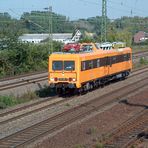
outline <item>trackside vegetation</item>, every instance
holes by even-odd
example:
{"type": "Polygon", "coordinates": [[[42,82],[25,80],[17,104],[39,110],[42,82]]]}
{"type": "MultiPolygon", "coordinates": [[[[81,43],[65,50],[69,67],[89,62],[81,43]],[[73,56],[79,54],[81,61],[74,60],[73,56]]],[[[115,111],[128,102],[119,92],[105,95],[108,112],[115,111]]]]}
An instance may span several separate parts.
{"type": "Polygon", "coordinates": [[[138,63],[134,64],[133,63],[134,68],[137,68],[142,67],[148,65],[148,58],[142,57],[141,57],[138,63]]]}
{"type": "Polygon", "coordinates": [[[14,97],[6,96],[0,96],[0,109],[3,109],[9,106],[13,106],[17,104],[18,104],[18,102],[14,97]]]}
{"type": "MultiPolygon", "coordinates": [[[[5,49],[1,50],[0,51],[0,78],[2,78],[8,76],[12,76],[17,75],[23,73],[31,72],[36,71],[47,70],[48,60],[49,50],[48,43],[44,44],[36,45],[35,44],[23,43],[16,41],[12,42],[14,43],[8,41],[8,42],[5,43],[6,47],[5,49]]],[[[61,48],[61,44],[56,42],[54,42],[54,43],[55,50],[59,50],[61,48]]]]}
{"type": "MultiPolygon", "coordinates": [[[[48,97],[54,96],[56,95],[55,90],[49,89],[51,88],[47,86],[43,86],[45,87],[39,90],[34,91],[36,92],[28,90],[23,94],[18,96],[14,96],[13,94],[7,95],[0,95],[0,109],[4,109],[12,106],[16,106],[16,105],[31,101],[35,100],[44,99],[48,97]]],[[[69,105],[70,104],[66,105],[69,106],[69,105]]]]}
{"type": "Polygon", "coordinates": [[[32,92],[28,91],[28,92],[24,94],[21,96],[16,97],[12,95],[8,95],[2,96],[4,95],[0,95],[0,109],[5,109],[5,108],[14,106],[18,104],[24,103],[29,101],[34,100],[39,98],[37,94],[34,92],[32,92]]]}

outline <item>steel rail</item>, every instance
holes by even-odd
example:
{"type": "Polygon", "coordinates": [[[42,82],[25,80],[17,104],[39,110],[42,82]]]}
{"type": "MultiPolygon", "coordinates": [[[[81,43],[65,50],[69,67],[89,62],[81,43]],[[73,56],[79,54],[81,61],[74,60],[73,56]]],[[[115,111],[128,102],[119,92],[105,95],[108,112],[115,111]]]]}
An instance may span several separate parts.
{"type": "Polygon", "coordinates": [[[111,92],[101,96],[102,97],[97,97],[92,100],[80,105],[70,109],[48,119],[22,130],[4,138],[0,139],[0,147],[7,147],[11,146],[16,147],[21,147],[25,146],[41,137],[45,135],[50,134],[74,122],[83,118],[88,115],[89,115],[94,112],[102,110],[105,107],[111,104],[112,103],[118,102],[122,99],[121,98],[128,94],[132,93],[143,87],[147,86],[148,84],[148,77],[142,79],[132,83],[130,85],[122,87],[116,90],[114,90],[111,92]],[[98,101],[103,100],[104,102],[103,104],[98,101]]]}
{"type": "Polygon", "coordinates": [[[111,137],[107,139],[105,143],[104,141],[106,147],[113,146],[115,147],[126,148],[133,145],[133,143],[137,140],[142,137],[142,135],[143,132],[148,130],[148,111],[146,108],[141,111],[137,113],[130,119],[120,125],[120,126],[110,133],[108,137],[111,137]],[[140,135],[141,133],[141,136],[138,135],[140,135]]]}

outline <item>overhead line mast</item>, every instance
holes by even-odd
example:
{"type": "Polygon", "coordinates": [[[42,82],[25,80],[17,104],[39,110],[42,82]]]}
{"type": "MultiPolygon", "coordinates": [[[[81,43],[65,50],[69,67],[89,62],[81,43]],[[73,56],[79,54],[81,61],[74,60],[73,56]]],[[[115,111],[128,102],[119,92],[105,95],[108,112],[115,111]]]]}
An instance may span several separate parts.
{"type": "Polygon", "coordinates": [[[50,55],[53,51],[53,36],[52,31],[53,33],[52,26],[52,18],[53,20],[52,16],[53,18],[52,13],[52,6],[50,6],[46,8],[43,8],[48,11],[49,15],[49,53],[50,55]]]}
{"type": "Polygon", "coordinates": [[[53,51],[53,35],[52,32],[53,34],[52,26],[53,28],[52,24],[52,20],[53,22],[52,17],[52,6],[49,6],[49,49],[51,54],[53,51]]]}
{"type": "Polygon", "coordinates": [[[106,42],[107,38],[107,0],[102,0],[102,18],[101,31],[101,42],[106,42]]]}

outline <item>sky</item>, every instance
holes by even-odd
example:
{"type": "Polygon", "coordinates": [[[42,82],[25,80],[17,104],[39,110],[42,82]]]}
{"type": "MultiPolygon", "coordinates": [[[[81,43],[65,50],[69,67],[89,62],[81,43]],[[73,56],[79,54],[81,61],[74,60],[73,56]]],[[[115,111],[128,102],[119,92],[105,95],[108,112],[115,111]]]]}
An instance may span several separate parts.
{"type": "MultiPolygon", "coordinates": [[[[102,0],[0,0],[0,13],[7,12],[14,18],[20,18],[24,11],[25,12],[36,11],[34,10],[44,11],[44,7],[45,8],[52,6],[52,8],[53,12],[64,15],[68,17],[72,20],[75,20],[81,18],[86,18],[90,17],[101,16],[102,12],[102,0]]],[[[114,19],[119,18],[123,16],[139,16],[148,17],[148,0],[107,0],[107,15],[110,19],[114,19]]]]}

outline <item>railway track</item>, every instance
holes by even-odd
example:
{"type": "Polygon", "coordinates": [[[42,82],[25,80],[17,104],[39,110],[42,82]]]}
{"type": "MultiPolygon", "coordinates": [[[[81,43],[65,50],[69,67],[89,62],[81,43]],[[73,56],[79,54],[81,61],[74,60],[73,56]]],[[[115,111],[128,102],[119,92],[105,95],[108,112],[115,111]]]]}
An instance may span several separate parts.
{"type": "Polygon", "coordinates": [[[106,148],[117,147],[122,148],[126,148],[134,146],[134,142],[135,143],[148,134],[148,109],[145,109],[138,113],[132,118],[125,122],[117,129],[112,132],[109,136],[110,137],[107,141],[106,139],[105,146],[106,148]]]}
{"type": "Polygon", "coordinates": [[[141,51],[133,53],[133,58],[143,57],[144,56],[148,56],[148,51],[147,50],[145,51],[141,51]]]}
{"type": "Polygon", "coordinates": [[[11,135],[4,138],[0,139],[0,147],[4,148],[5,147],[22,147],[27,145],[33,142],[39,138],[48,134],[52,134],[62,128],[73,123],[73,122],[77,121],[94,112],[100,112],[104,109],[110,106],[115,105],[119,102],[121,101],[122,97],[123,97],[128,94],[135,92],[141,88],[147,86],[148,84],[148,77],[146,77],[140,80],[136,80],[136,82],[134,82],[127,86],[125,86],[106,94],[99,97],[100,98],[97,97],[85,103],[72,108],[68,110],[58,114],[43,121],[27,128],[19,131],[11,135]]]}
{"type": "Polygon", "coordinates": [[[29,106],[25,106],[12,110],[11,110],[7,112],[1,113],[0,116],[1,119],[5,116],[7,116],[11,114],[11,115],[17,113],[15,112],[20,112],[24,110],[26,110],[26,111],[16,116],[15,115],[5,120],[1,120],[0,123],[0,126],[9,122],[10,122],[20,119],[24,117],[40,111],[47,109],[51,107],[62,103],[66,101],[67,100],[65,100],[62,98],[53,97],[51,100],[50,98],[43,101],[37,102],[33,104],[27,105],[29,106]],[[31,110],[27,110],[28,108],[32,108],[31,110]],[[41,105],[44,104],[46,105],[41,105]]]}
{"type": "Polygon", "coordinates": [[[23,78],[25,77],[17,79],[14,81],[12,78],[12,81],[8,81],[8,80],[4,82],[5,81],[1,82],[0,87],[0,91],[1,91],[17,87],[30,84],[33,83],[33,84],[38,82],[47,80],[48,78],[47,77],[47,73],[42,73],[42,76],[35,75],[35,78],[32,74],[31,76],[33,77],[25,78],[27,77],[23,78]]]}
{"type": "MultiPolygon", "coordinates": [[[[44,110],[56,105],[61,104],[67,101],[67,99],[62,98],[58,98],[57,96],[50,98],[39,101],[36,102],[31,104],[20,107],[15,108],[4,112],[0,113],[0,125],[5,124],[24,117],[31,114],[44,110]],[[27,110],[28,111],[18,114],[20,115],[15,116],[15,114],[15,113],[23,111],[23,110],[27,110]],[[4,120],[3,121],[3,117],[7,116],[10,115],[14,115],[14,116],[10,116],[8,119],[4,120]],[[30,110],[29,109],[29,108],[34,108],[30,110]],[[41,105],[44,104],[46,105],[41,105]]],[[[142,68],[133,72],[133,74],[129,77],[133,77],[135,76],[143,73],[148,71],[148,67],[146,68],[147,67],[143,68],[142,68]]],[[[73,99],[73,97],[72,97],[69,99],[68,100],[73,99]]]]}
{"type": "Polygon", "coordinates": [[[39,75],[44,73],[48,73],[45,71],[41,71],[37,72],[33,72],[25,74],[22,74],[14,76],[2,78],[1,77],[0,82],[6,81],[10,80],[19,79],[26,77],[39,75]]]}
{"type": "Polygon", "coordinates": [[[133,70],[131,75],[128,77],[132,77],[143,73],[148,71],[148,66],[143,67],[138,69],[135,69],[133,70]]]}

